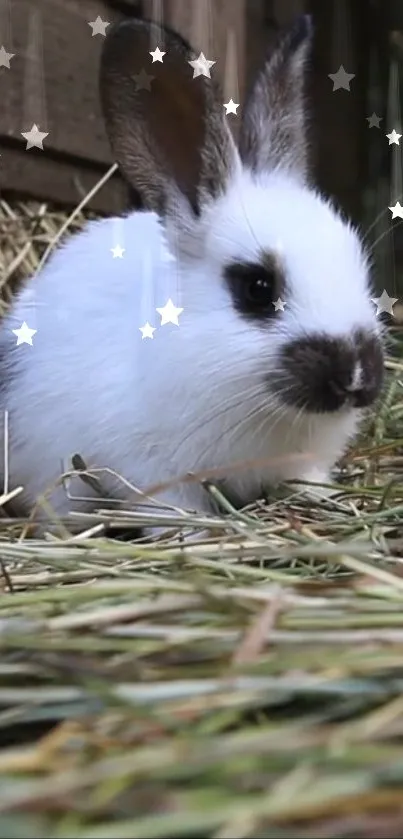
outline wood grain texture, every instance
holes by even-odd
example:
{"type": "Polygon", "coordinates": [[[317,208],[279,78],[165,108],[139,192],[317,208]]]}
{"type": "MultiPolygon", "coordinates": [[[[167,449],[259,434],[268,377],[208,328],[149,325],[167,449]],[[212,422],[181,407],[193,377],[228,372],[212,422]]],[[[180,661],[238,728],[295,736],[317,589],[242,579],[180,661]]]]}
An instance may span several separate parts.
{"type": "Polygon", "coordinates": [[[310,82],[312,161],[321,187],[336,198],[346,212],[359,222],[362,214],[362,191],[364,183],[365,151],[368,134],[366,95],[368,76],[370,42],[368,30],[368,16],[362,15],[361,0],[332,0],[328,7],[319,0],[311,0],[309,5],[314,17],[315,31],[314,47],[311,64],[310,82]],[[327,74],[337,71],[342,63],[347,72],[356,74],[350,85],[350,91],[342,90],[333,91],[333,85],[327,74]],[[344,26],[338,26],[337,16],[341,9],[341,2],[344,7],[344,26]]]}
{"type": "Polygon", "coordinates": [[[50,132],[45,142],[46,148],[101,162],[110,161],[110,154],[103,126],[98,96],[98,65],[103,36],[93,36],[87,21],[94,20],[99,13],[106,20],[114,18],[107,4],[98,0],[86,0],[82,5],[73,0],[63,4],[58,0],[15,0],[12,10],[12,51],[16,53],[9,70],[2,68],[0,75],[0,97],[2,104],[0,116],[0,136],[21,139],[21,131],[27,131],[34,122],[44,121],[40,129],[50,132]],[[35,112],[35,102],[24,100],[25,74],[31,72],[39,73],[38,62],[43,65],[44,110],[38,95],[38,116],[35,112]],[[30,15],[39,11],[42,27],[42,49],[36,57],[29,57],[29,51],[36,50],[28,44],[30,15]]]}
{"type": "MultiPolygon", "coordinates": [[[[76,204],[113,162],[103,123],[98,94],[98,65],[103,36],[93,36],[88,22],[98,17],[111,22],[122,17],[122,12],[104,0],[13,0],[11,7],[11,26],[7,26],[10,43],[5,44],[7,51],[16,53],[8,69],[0,67],[0,151],[2,155],[0,169],[0,189],[24,193],[46,200],[55,200],[68,204],[76,204]],[[29,130],[34,122],[50,134],[44,141],[44,151],[33,149],[28,150],[20,132],[29,130]]],[[[126,193],[116,177],[90,203],[91,209],[108,212],[122,207],[122,197],[126,193]]]]}
{"type": "MultiPolygon", "coordinates": [[[[142,10],[145,16],[155,18],[156,12],[170,25],[191,41],[195,48],[217,62],[213,69],[221,82],[224,102],[231,98],[240,103],[240,114],[248,85],[269,46],[272,33],[270,17],[278,24],[286,23],[302,10],[313,11],[315,23],[315,47],[311,65],[311,136],[313,164],[322,186],[340,199],[345,208],[357,216],[361,181],[363,132],[366,128],[364,97],[368,43],[366,23],[359,14],[360,0],[328,0],[272,0],[192,0],[62,0],[11,0],[11,24],[0,15],[0,41],[8,51],[15,53],[10,69],[0,68],[0,189],[75,206],[113,162],[102,119],[98,91],[98,64],[103,37],[93,37],[88,23],[99,15],[110,22],[142,10]],[[334,10],[341,3],[346,6],[350,31],[350,53],[345,54],[343,42],[335,51],[333,27],[334,10]],[[349,72],[357,73],[350,91],[333,92],[328,73],[336,70],[343,61],[349,72]],[[44,141],[44,151],[26,149],[21,132],[31,129],[33,121],[50,134],[44,141]]],[[[127,191],[116,175],[89,203],[90,208],[107,214],[127,207],[127,191]]],[[[230,114],[229,123],[236,135],[238,117],[230,114]]]]}
{"type": "MultiPolygon", "coordinates": [[[[2,193],[21,195],[25,197],[74,207],[94,188],[109,167],[105,167],[68,158],[60,160],[49,152],[45,154],[39,150],[35,149],[22,153],[20,149],[3,147],[0,162],[0,181],[2,193]]],[[[119,213],[128,205],[129,195],[128,189],[119,175],[114,175],[93,197],[87,206],[92,210],[101,214],[110,214],[119,213]]]]}

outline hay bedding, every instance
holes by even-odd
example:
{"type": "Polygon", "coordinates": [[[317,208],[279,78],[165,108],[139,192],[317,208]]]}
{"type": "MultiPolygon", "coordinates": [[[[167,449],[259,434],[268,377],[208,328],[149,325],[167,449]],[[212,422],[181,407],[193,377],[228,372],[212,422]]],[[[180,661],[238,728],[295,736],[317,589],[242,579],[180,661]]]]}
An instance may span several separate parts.
{"type": "MultiPolygon", "coordinates": [[[[236,512],[221,498],[225,519],[191,520],[192,527],[208,529],[212,536],[178,546],[171,538],[150,544],[104,537],[101,523],[93,538],[27,539],[24,523],[0,519],[0,836],[25,837],[229,837],[399,837],[403,835],[403,531],[401,356],[398,343],[388,363],[389,380],[381,406],[342,467],[340,499],[314,509],[296,497],[236,512]]],[[[44,205],[0,203],[0,245],[3,306],[24,276],[34,270],[64,218],[44,205]]],[[[78,216],[72,225],[79,228],[84,217],[78,216]]]]}

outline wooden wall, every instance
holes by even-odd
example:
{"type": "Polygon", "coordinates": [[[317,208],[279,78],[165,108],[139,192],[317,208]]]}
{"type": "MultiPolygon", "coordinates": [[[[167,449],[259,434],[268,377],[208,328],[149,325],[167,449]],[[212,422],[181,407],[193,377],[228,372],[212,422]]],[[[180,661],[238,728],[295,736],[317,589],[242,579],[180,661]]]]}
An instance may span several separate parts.
{"type": "Polygon", "coordinates": [[[309,0],[308,6],[314,17],[316,31],[312,61],[311,88],[312,99],[311,126],[312,154],[316,175],[323,189],[337,197],[348,214],[360,221],[362,192],[366,176],[366,152],[368,144],[367,102],[366,97],[368,78],[370,35],[368,26],[369,14],[365,12],[366,0],[335,0],[331,3],[320,0],[309,0]],[[351,82],[349,91],[341,89],[333,91],[333,85],[327,74],[337,72],[341,65],[355,77],[351,82]]]}
{"type": "MultiPolygon", "coordinates": [[[[0,67],[0,190],[15,190],[42,199],[76,205],[97,182],[113,162],[104,130],[98,98],[98,65],[102,36],[94,36],[88,23],[99,15],[105,20],[112,21],[122,16],[121,6],[98,0],[12,0],[11,15],[7,16],[7,5],[0,7],[1,43],[16,56],[10,61],[10,69],[0,67]],[[28,150],[20,132],[29,130],[36,122],[42,131],[48,131],[49,135],[44,141],[44,151],[34,148],[28,150]]],[[[108,212],[118,211],[127,200],[127,192],[119,177],[114,177],[90,202],[95,211],[108,212]]]]}
{"type": "MultiPolygon", "coordinates": [[[[152,17],[161,17],[193,42],[196,47],[217,60],[216,69],[224,85],[224,95],[242,103],[247,86],[267,50],[276,26],[290,22],[300,11],[311,10],[315,17],[316,34],[312,79],[311,137],[313,162],[321,184],[340,199],[349,212],[357,213],[362,164],[362,129],[365,124],[363,86],[365,82],[365,26],[359,19],[360,0],[212,0],[108,0],[0,0],[0,43],[16,54],[10,69],[0,68],[0,191],[12,191],[74,206],[92,189],[113,162],[104,129],[98,99],[98,63],[103,37],[92,35],[88,22],[100,15],[104,20],[113,21],[131,12],[152,17]],[[334,8],[345,7],[350,33],[350,53],[344,59],[343,45],[334,43],[334,8]],[[328,74],[347,62],[347,71],[357,74],[350,91],[332,92],[328,74]],[[33,121],[50,134],[44,142],[44,151],[26,148],[21,132],[31,128],[33,121]],[[213,9],[210,19],[206,11],[211,5],[213,9]]],[[[91,200],[89,206],[97,212],[112,213],[128,205],[128,190],[116,174],[91,200]]],[[[236,133],[235,117],[232,123],[236,133]]]]}
{"type": "MultiPolygon", "coordinates": [[[[122,0],[12,0],[12,4],[0,0],[0,40],[9,52],[15,53],[9,69],[0,67],[0,192],[14,191],[37,198],[74,206],[94,187],[113,162],[102,119],[98,96],[98,65],[103,36],[93,36],[88,23],[98,17],[111,22],[131,13],[154,17],[163,7],[163,19],[193,41],[196,47],[219,56],[226,56],[228,21],[231,20],[232,62],[236,70],[235,88],[227,91],[228,97],[240,102],[244,81],[244,66],[245,0],[215,0],[212,18],[205,23],[204,9],[210,5],[203,0],[143,0],[122,0]],[[34,122],[50,134],[44,141],[44,151],[34,148],[28,150],[20,132],[29,130],[34,122]]],[[[91,209],[103,213],[119,211],[128,204],[128,192],[119,175],[115,175],[89,202],[91,209]]],[[[218,71],[224,80],[224,62],[217,61],[218,71]]]]}

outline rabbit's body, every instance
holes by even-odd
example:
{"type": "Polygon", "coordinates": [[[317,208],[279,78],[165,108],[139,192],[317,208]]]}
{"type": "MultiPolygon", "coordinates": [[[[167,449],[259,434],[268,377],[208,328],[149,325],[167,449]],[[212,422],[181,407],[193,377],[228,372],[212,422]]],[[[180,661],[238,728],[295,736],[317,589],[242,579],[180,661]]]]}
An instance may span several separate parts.
{"type": "MultiPolygon", "coordinates": [[[[79,452],[88,466],[107,467],[143,491],[156,481],[167,482],[190,472],[225,467],[246,462],[228,478],[228,487],[243,504],[260,495],[269,484],[288,479],[324,480],[339,451],[355,430],[357,418],[351,411],[319,417],[281,408],[267,393],[264,379],[283,329],[299,331],[301,315],[311,323],[317,315],[336,335],[340,327],[336,305],[329,302],[329,312],[321,311],[314,278],[301,301],[297,296],[285,311],[278,335],[272,334],[270,343],[264,331],[251,334],[247,326],[240,344],[241,326],[224,290],[220,296],[218,278],[237,229],[243,200],[251,197],[245,192],[232,196],[234,233],[227,218],[228,237],[216,237],[217,220],[205,221],[210,237],[211,265],[202,264],[202,277],[197,279],[198,243],[189,233],[189,257],[180,259],[182,274],[178,274],[178,262],[165,259],[165,237],[153,213],[133,213],[123,218],[93,222],[56,252],[43,272],[20,293],[3,325],[0,341],[0,355],[8,360],[8,370],[4,371],[1,408],[9,412],[10,441],[9,466],[14,485],[23,485],[28,506],[70,466],[72,454],[79,452]],[[178,324],[158,326],[153,339],[143,339],[139,328],[146,320],[157,325],[161,318],[154,309],[164,305],[168,296],[184,309],[178,324]],[[17,345],[12,330],[24,322],[37,330],[32,345],[17,345]],[[118,232],[124,255],[114,260],[111,251],[118,232]],[[215,350],[218,334],[226,335],[225,348],[218,359],[215,350]]],[[[261,244],[271,245],[259,204],[265,192],[250,184],[255,200],[249,201],[251,227],[246,227],[243,241],[238,242],[239,254],[253,259],[261,244]]],[[[210,497],[196,484],[183,484],[161,496],[180,505],[208,508],[210,497]]],[[[60,516],[72,509],[92,510],[89,502],[71,502],[63,486],[52,495],[52,506],[60,516]]],[[[282,206],[292,225],[298,223],[299,187],[288,190],[289,208],[282,206]]],[[[100,481],[116,498],[128,496],[127,485],[104,474],[100,481]]],[[[284,225],[279,198],[270,230],[274,245],[284,225]]],[[[84,496],[92,493],[82,481],[75,483],[70,494],[84,496]]],[[[345,329],[346,309],[341,305],[339,314],[345,329]]],[[[322,203],[313,195],[311,213],[322,203]]],[[[350,306],[349,317],[354,325],[355,311],[350,306]]]]}
{"type": "MultiPolygon", "coordinates": [[[[141,144],[142,109],[138,112],[139,131],[129,137],[139,144],[137,177],[148,191],[149,205],[156,210],[164,193],[163,224],[154,212],[131,213],[123,218],[93,222],[55,253],[40,274],[19,293],[2,325],[0,340],[1,375],[0,410],[9,412],[9,487],[24,486],[21,500],[27,511],[70,464],[72,455],[78,452],[88,466],[109,469],[100,476],[102,490],[128,504],[139,499],[118,476],[143,491],[158,483],[173,482],[156,499],[187,509],[210,510],[210,497],[198,482],[174,482],[188,473],[217,469],[230,495],[241,504],[258,498],[268,486],[281,480],[327,481],[330,469],[354,433],[360,416],[379,390],[382,360],[378,327],[369,293],[366,261],[358,237],[319,195],[307,187],[295,153],[295,164],[264,166],[255,155],[245,168],[226,129],[219,104],[213,128],[223,133],[202,157],[200,192],[194,190],[181,157],[173,161],[172,177],[159,180],[158,165],[145,171],[145,152],[141,144]],[[155,307],[164,307],[169,297],[182,310],[178,325],[161,325],[155,307]],[[12,331],[25,322],[36,331],[32,346],[18,345],[12,331]],[[153,339],[143,339],[140,330],[147,320],[156,328],[153,339]],[[118,244],[125,250],[122,258],[113,258],[110,250],[118,244]],[[275,311],[276,296],[285,300],[283,310],[275,311]]],[[[57,515],[104,505],[87,485],[73,477],[69,494],[59,485],[49,498],[57,515]],[[85,502],[68,496],[87,496],[85,502]]],[[[107,99],[118,155],[131,169],[132,149],[126,159],[127,137],[113,109],[132,112],[134,104],[123,99],[128,90],[115,71],[107,99]]],[[[122,57],[132,37],[143,38],[144,24],[123,24],[111,38],[105,65],[117,63],[121,73],[133,73],[122,57]]],[[[172,59],[188,97],[208,80],[183,80],[172,59]]],[[[271,153],[275,154],[283,135],[272,129],[271,153]]],[[[246,133],[244,156],[254,147],[246,133]]],[[[151,106],[158,98],[141,100],[143,109],[151,106]]],[[[251,131],[257,132],[251,109],[251,131]]]]}

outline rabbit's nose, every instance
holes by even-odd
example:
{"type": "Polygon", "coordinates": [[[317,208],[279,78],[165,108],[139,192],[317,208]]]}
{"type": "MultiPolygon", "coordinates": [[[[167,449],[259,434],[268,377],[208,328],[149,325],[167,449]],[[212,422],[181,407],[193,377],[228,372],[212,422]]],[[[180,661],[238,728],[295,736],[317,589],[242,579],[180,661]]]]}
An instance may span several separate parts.
{"type": "Polygon", "coordinates": [[[373,403],[381,390],[383,379],[383,348],[377,335],[359,330],[350,338],[335,338],[320,334],[316,334],[292,341],[283,349],[282,364],[283,369],[281,395],[285,402],[313,413],[334,412],[344,407],[365,408],[373,403]]]}
{"type": "Polygon", "coordinates": [[[350,380],[346,379],[344,382],[338,377],[330,378],[329,383],[330,388],[338,399],[340,403],[340,407],[347,402],[354,408],[365,408],[372,404],[374,400],[374,394],[377,390],[377,380],[373,373],[372,369],[365,371],[361,362],[359,361],[352,367],[350,380]]]}

